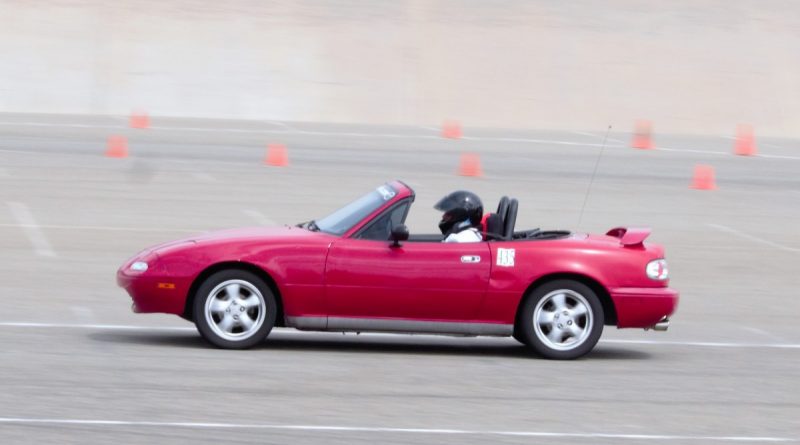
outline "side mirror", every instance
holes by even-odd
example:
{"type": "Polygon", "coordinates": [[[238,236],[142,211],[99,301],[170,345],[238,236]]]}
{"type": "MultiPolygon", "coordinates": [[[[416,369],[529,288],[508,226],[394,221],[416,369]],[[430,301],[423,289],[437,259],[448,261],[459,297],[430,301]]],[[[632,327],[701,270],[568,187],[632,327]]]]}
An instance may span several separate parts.
{"type": "Polygon", "coordinates": [[[401,246],[400,241],[404,241],[408,240],[409,236],[409,232],[406,226],[402,224],[392,227],[391,234],[391,239],[393,242],[392,247],[397,247],[401,246]]]}

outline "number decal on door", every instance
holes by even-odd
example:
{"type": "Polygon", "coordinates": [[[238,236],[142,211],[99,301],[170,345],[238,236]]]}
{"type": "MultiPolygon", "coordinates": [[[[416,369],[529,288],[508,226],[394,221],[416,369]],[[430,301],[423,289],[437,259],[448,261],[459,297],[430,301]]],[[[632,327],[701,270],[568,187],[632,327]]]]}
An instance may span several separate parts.
{"type": "Polygon", "coordinates": [[[515,263],[515,249],[497,248],[497,265],[503,267],[514,267],[515,263]]]}

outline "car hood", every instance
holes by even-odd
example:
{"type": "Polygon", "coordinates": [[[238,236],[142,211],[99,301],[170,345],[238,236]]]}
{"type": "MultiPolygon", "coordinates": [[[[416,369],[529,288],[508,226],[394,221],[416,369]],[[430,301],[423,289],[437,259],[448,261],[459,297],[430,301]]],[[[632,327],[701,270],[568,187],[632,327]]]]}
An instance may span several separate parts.
{"type": "Polygon", "coordinates": [[[280,227],[248,227],[222,230],[207,232],[191,237],[190,239],[200,243],[218,241],[243,240],[273,238],[281,238],[289,236],[295,237],[298,236],[306,236],[313,233],[305,229],[289,226],[284,226],[280,227]]]}
{"type": "Polygon", "coordinates": [[[294,226],[284,226],[280,227],[248,227],[207,232],[176,240],[171,241],[149,247],[146,251],[151,251],[161,255],[188,245],[204,245],[220,243],[242,243],[287,240],[294,240],[298,242],[298,238],[326,237],[331,236],[320,232],[314,232],[294,226]]]}

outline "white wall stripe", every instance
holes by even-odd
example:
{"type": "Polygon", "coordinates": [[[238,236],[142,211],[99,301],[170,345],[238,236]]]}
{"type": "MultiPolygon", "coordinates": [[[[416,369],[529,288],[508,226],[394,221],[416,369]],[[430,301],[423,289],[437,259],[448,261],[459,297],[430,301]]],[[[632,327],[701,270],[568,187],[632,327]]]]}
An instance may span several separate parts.
{"type": "Polygon", "coordinates": [[[79,425],[84,426],[111,427],[118,426],[202,429],[255,429],[368,433],[391,433],[406,434],[496,436],[565,438],[598,439],[640,440],[653,441],[746,442],[756,443],[761,442],[779,443],[784,442],[797,442],[795,438],[783,437],[722,435],[718,436],[706,435],[600,433],[584,433],[537,431],[518,431],[412,428],[353,426],[319,425],[267,424],[226,423],[220,422],[169,422],[114,420],[23,418],[0,417],[0,423],[7,424],[79,425]]]}

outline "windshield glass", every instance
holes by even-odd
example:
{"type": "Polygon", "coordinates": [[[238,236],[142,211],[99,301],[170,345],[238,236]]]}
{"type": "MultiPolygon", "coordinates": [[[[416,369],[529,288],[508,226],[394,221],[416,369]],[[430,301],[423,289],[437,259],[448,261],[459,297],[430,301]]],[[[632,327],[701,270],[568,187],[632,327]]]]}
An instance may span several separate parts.
{"type": "Polygon", "coordinates": [[[327,216],[323,218],[313,221],[315,225],[320,231],[338,236],[342,235],[367,216],[381,207],[395,196],[397,192],[391,185],[385,184],[327,216]]]}

